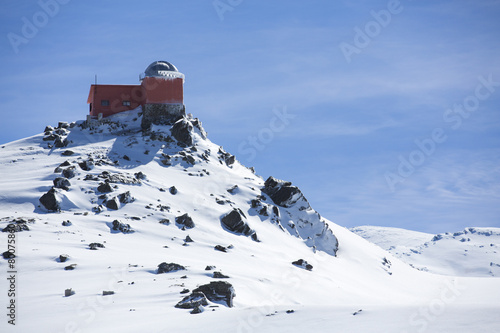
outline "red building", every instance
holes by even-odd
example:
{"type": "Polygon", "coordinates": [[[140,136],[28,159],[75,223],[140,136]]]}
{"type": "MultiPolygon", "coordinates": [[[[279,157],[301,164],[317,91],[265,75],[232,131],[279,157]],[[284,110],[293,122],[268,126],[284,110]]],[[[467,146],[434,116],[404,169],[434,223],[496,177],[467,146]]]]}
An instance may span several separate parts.
{"type": "Polygon", "coordinates": [[[176,67],[167,61],[156,61],[149,65],[143,74],[140,75],[141,85],[105,85],[95,84],[91,85],[87,102],[90,106],[90,114],[91,118],[107,117],[117,113],[134,109],[142,105],[144,118],[153,117],[154,119],[149,122],[158,123],[169,123],[185,114],[183,102],[183,91],[184,75],[178,71],[176,67]],[[158,121],[158,117],[163,118],[158,121]]]}

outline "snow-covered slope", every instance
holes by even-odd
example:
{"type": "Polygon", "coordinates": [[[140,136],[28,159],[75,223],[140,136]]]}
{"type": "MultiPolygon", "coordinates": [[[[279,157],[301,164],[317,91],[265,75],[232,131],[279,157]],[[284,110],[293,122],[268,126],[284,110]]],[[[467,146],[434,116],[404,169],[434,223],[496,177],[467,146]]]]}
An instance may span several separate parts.
{"type": "MultiPolygon", "coordinates": [[[[150,132],[142,132],[140,109],[110,118],[105,124],[86,126],[82,122],[45,129],[45,133],[0,146],[0,218],[2,252],[8,249],[7,240],[15,239],[15,260],[0,259],[1,272],[15,271],[15,297],[3,296],[5,308],[13,299],[15,303],[15,326],[9,324],[5,315],[0,325],[0,331],[37,332],[292,332],[457,332],[472,332],[479,328],[492,331],[500,328],[498,320],[500,279],[460,278],[436,275],[416,270],[376,245],[325,219],[312,209],[300,190],[290,183],[266,177],[266,181],[208,139],[199,121],[190,117],[182,119],[172,126],[154,126],[150,132]]],[[[0,286],[4,296],[11,287],[10,281],[2,277],[0,286]]]]}
{"type": "Polygon", "coordinates": [[[500,276],[500,228],[467,228],[462,231],[435,235],[419,232],[396,228],[369,226],[361,226],[350,229],[355,233],[386,250],[407,263],[418,269],[440,274],[455,276],[500,276]]]}

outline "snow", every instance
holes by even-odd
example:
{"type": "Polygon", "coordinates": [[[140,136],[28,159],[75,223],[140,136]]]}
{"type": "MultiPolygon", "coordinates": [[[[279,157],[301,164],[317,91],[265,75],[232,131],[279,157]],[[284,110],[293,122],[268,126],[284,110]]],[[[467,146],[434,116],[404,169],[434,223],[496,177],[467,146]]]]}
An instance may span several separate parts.
{"type": "MultiPolygon", "coordinates": [[[[48,149],[42,134],[0,146],[0,227],[4,228],[15,218],[35,218],[35,223],[28,223],[30,230],[16,233],[17,297],[16,326],[8,325],[5,314],[0,324],[0,332],[192,332],[198,330],[205,332],[459,332],[495,331],[500,329],[498,295],[500,291],[500,279],[493,277],[477,277],[440,275],[414,269],[396,252],[391,253],[344,228],[319,216],[305,200],[289,208],[279,207],[280,223],[271,216],[261,216],[249,203],[261,193],[265,180],[238,162],[228,165],[219,158],[219,146],[202,137],[199,130],[193,132],[196,151],[143,135],[140,129],[140,109],[109,118],[107,123],[84,129],[78,126],[69,129],[68,147],[48,149]],[[213,271],[226,274],[236,293],[233,308],[212,301],[202,314],[190,314],[188,310],[173,307],[186,295],[179,292],[212,282],[213,271]],[[129,190],[135,200],[115,210],[92,211],[101,202],[96,191],[99,181],[83,180],[86,175],[98,176],[104,171],[131,176],[141,171],[147,177],[138,184],[117,184],[113,196],[129,190]],[[61,175],[53,170],[66,160],[72,163],[86,160],[90,156],[103,161],[88,172],[77,167],[69,191],[61,190],[63,200],[61,212],[49,213],[39,205],[38,199],[53,186],[52,180],[61,175]],[[259,241],[227,231],[222,226],[219,218],[234,208],[241,208],[249,226],[257,233],[259,241]],[[156,267],[163,262],[185,265],[185,270],[156,275],[156,267]],[[186,213],[192,218],[196,227],[184,230],[174,219],[186,213]],[[114,220],[129,224],[135,232],[126,234],[109,229],[114,220]],[[301,258],[313,266],[311,272],[291,264],[301,258]],[[194,157],[197,162],[193,165],[182,159],[181,151],[194,157]],[[104,247],[90,251],[89,243],[100,242],[104,247]],[[57,258],[62,254],[69,254],[69,260],[61,264],[57,258]],[[214,250],[215,245],[229,247],[226,253],[214,250]],[[76,294],[65,298],[64,291],[71,288],[76,294]],[[171,156],[171,165],[164,165],[165,154],[171,156]],[[73,156],[60,156],[65,150],[73,150],[73,156]],[[179,192],[174,195],[167,190],[174,185],[179,192]],[[63,270],[70,264],[78,264],[74,270],[63,270]],[[102,296],[103,291],[115,291],[114,295],[102,296]],[[207,264],[217,267],[212,271],[205,271],[207,264]],[[183,242],[188,234],[195,242],[183,242]],[[226,192],[236,184],[239,191],[226,192]],[[209,150],[210,154],[205,160],[200,156],[209,150]],[[338,239],[338,252],[331,251],[338,239]],[[73,222],[71,226],[61,225],[66,220],[73,222]],[[158,223],[167,218],[171,224],[158,223]]],[[[428,237],[420,234],[418,243],[407,238],[400,246],[415,247],[428,237]]],[[[7,279],[2,277],[0,284],[5,312],[7,279]]],[[[154,130],[169,136],[171,126],[155,126],[154,130]]],[[[7,261],[0,258],[0,271],[7,273],[7,261]]],[[[4,250],[8,233],[1,233],[1,243],[4,250]]],[[[274,204],[267,195],[264,204],[274,204]]]]}

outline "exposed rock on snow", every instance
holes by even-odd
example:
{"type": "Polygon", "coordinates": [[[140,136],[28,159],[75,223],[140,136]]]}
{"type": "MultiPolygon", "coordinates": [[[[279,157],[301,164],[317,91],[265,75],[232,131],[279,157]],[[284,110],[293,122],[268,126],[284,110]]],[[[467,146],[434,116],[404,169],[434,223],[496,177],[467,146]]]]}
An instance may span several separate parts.
{"type": "Polygon", "coordinates": [[[126,224],[121,222],[117,220],[112,221],[112,225],[111,229],[115,231],[120,231],[124,233],[133,233],[134,231],[129,224],[126,224]]]}
{"type": "Polygon", "coordinates": [[[257,240],[257,236],[254,230],[250,228],[246,221],[246,217],[243,212],[239,209],[234,208],[231,212],[227,213],[221,217],[221,222],[224,228],[232,232],[243,235],[252,237],[252,239],[257,240]]]}
{"type": "Polygon", "coordinates": [[[313,266],[308,263],[304,260],[303,259],[299,259],[299,260],[292,262],[292,264],[298,267],[300,267],[310,271],[313,269],[313,266]]]}
{"type": "Polygon", "coordinates": [[[194,228],[195,226],[195,225],[191,217],[186,213],[182,215],[175,218],[176,223],[183,226],[187,228],[194,228]]]}
{"type": "Polygon", "coordinates": [[[99,183],[101,184],[97,187],[97,191],[101,193],[109,193],[114,191],[112,187],[109,183],[110,182],[105,182],[103,183],[99,183]]]}
{"type": "Polygon", "coordinates": [[[171,129],[172,136],[180,143],[186,146],[192,146],[193,144],[193,140],[192,136],[193,126],[190,121],[186,118],[182,118],[177,121],[174,124],[171,129]]]}
{"type": "Polygon", "coordinates": [[[61,209],[61,204],[62,200],[61,199],[58,195],[58,193],[56,189],[52,188],[39,199],[40,203],[49,211],[53,212],[62,210],[61,209]]]}
{"type": "Polygon", "coordinates": [[[158,265],[157,274],[159,274],[173,272],[187,269],[183,266],[175,263],[170,263],[162,262],[162,263],[158,265]]]}
{"type": "Polygon", "coordinates": [[[198,308],[201,306],[207,306],[208,302],[206,296],[201,292],[194,292],[187,296],[186,296],[179,302],[175,305],[176,308],[189,309],[193,309],[198,308]]]}
{"type": "Polygon", "coordinates": [[[66,178],[62,177],[58,177],[53,180],[54,187],[57,188],[63,189],[67,191],[71,185],[70,181],[66,178]]]}
{"type": "Polygon", "coordinates": [[[280,206],[285,207],[290,207],[296,203],[300,199],[304,198],[299,188],[295,186],[291,186],[292,183],[277,179],[271,176],[265,181],[264,188],[262,188],[262,191],[270,196],[274,203],[280,206]]]}
{"type": "Polygon", "coordinates": [[[208,284],[202,285],[195,289],[192,293],[198,292],[202,292],[210,301],[215,302],[223,302],[229,307],[233,307],[233,299],[235,296],[235,291],[233,287],[230,283],[223,281],[215,281],[208,284]]]}

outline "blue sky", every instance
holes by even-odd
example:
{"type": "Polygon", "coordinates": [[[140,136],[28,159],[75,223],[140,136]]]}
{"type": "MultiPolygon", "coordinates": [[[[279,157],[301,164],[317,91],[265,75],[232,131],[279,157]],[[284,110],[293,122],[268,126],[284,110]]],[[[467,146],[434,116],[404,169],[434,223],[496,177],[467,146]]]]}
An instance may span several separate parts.
{"type": "Polygon", "coordinates": [[[100,83],[138,84],[138,75],[154,60],[172,61],[186,76],[185,99],[187,110],[202,120],[211,140],[223,146],[247,166],[252,166],[265,178],[270,175],[291,181],[302,189],[312,206],[324,216],[343,226],[376,225],[400,227],[434,233],[459,230],[468,226],[500,226],[500,0],[422,1],[296,1],[230,0],[152,1],[4,0],[0,6],[0,111],[0,144],[40,133],[47,124],[84,119],[88,109],[85,98],[96,73],[100,83]]]}

